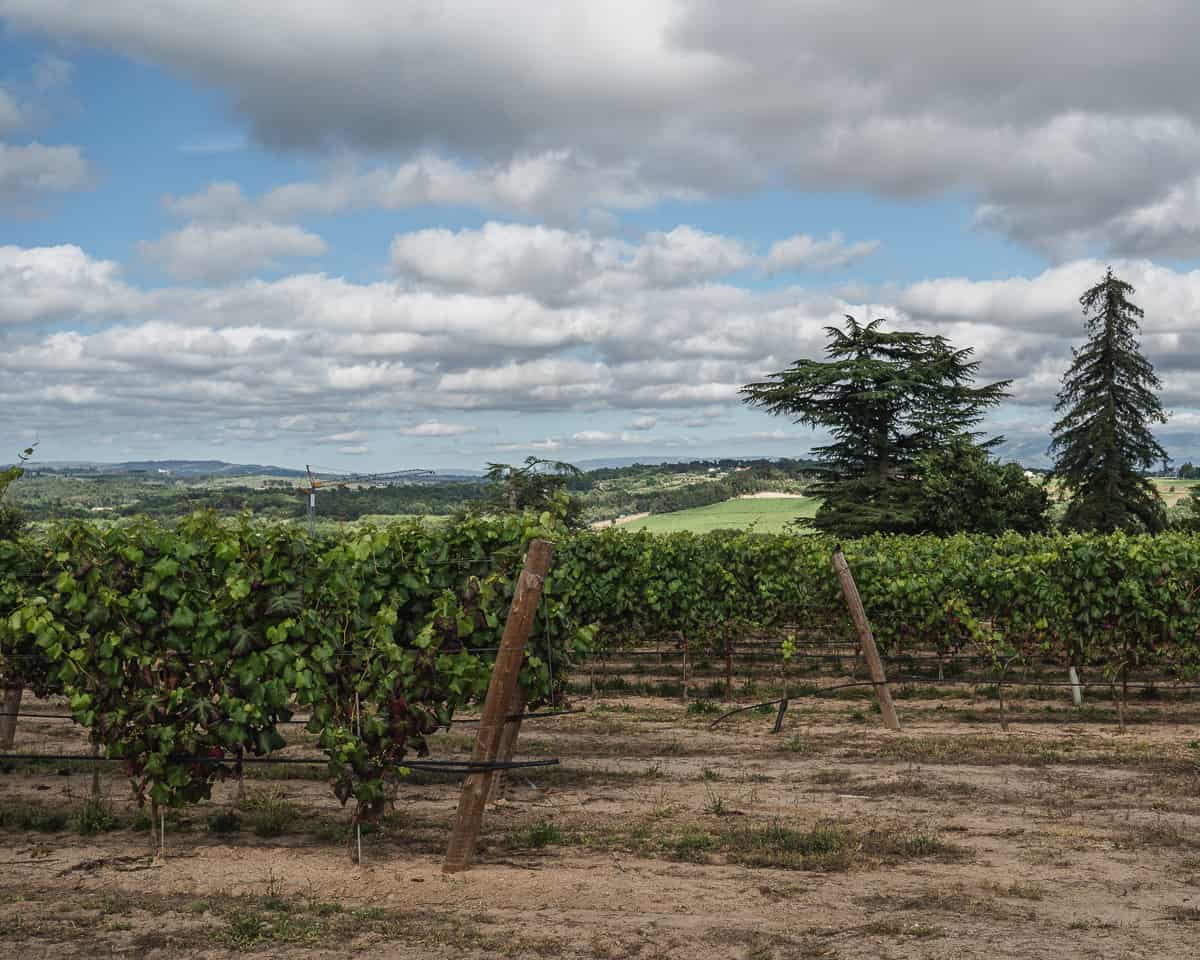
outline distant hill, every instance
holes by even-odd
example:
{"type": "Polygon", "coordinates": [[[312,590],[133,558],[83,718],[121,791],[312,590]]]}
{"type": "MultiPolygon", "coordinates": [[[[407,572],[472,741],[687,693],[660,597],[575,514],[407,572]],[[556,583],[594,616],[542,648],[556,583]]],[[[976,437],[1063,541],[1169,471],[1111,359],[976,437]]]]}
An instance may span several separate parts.
{"type": "MultiPolygon", "coordinates": [[[[179,479],[196,480],[210,478],[271,477],[287,479],[306,478],[306,470],[259,464],[238,464],[215,460],[147,460],[111,463],[88,461],[42,461],[28,464],[28,473],[67,476],[119,478],[145,478],[170,476],[179,479]]],[[[431,476],[414,481],[419,483],[442,482],[474,482],[479,480],[481,472],[461,469],[433,471],[431,476]]]]}
{"type": "Polygon", "coordinates": [[[616,469],[640,465],[647,466],[670,465],[686,465],[695,467],[758,463],[781,461],[804,463],[812,462],[816,466],[816,461],[796,460],[774,456],[754,456],[722,457],[716,456],[707,458],[642,456],[638,457],[602,458],[573,461],[573,465],[584,472],[597,470],[616,469]]]}
{"type": "Polygon", "coordinates": [[[301,477],[305,475],[305,471],[269,465],[251,464],[236,464],[215,460],[149,460],[112,463],[85,461],[47,461],[30,464],[28,468],[31,473],[51,473],[67,475],[114,476],[168,475],[185,478],[262,476],[285,477],[301,477]]]}

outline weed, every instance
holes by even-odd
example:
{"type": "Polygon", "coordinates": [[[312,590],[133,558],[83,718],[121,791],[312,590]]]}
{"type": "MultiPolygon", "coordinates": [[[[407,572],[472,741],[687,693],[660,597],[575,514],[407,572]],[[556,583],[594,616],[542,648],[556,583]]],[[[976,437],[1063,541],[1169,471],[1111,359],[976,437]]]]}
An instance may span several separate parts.
{"type": "Polygon", "coordinates": [[[268,838],[278,837],[287,832],[298,816],[297,808],[276,791],[251,794],[240,805],[251,814],[250,822],[254,833],[259,837],[268,838]]]}
{"type": "Polygon", "coordinates": [[[226,938],[230,945],[236,948],[243,949],[254,945],[267,938],[269,929],[263,917],[257,913],[247,911],[237,910],[230,915],[226,932],[226,938]]]}
{"type": "Polygon", "coordinates": [[[121,825],[108,806],[99,797],[93,797],[88,799],[76,818],[76,827],[79,835],[88,836],[108,832],[116,829],[121,825]]]}
{"type": "Polygon", "coordinates": [[[537,849],[541,849],[553,844],[560,844],[563,838],[561,830],[553,823],[549,821],[541,821],[515,834],[520,845],[537,849]]]}
{"type": "Polygon", "coordinates": [[[715,838],[710,833],[699,831],[687,831],[669,838],[665,843],[666,848],[674,859],[695,863],[705,862],[707,853],[717,846],[715,838]]]}
{"type": "Polygon", "coordinates": [[[706,767],[701,770],[701,780],[709,782],[715,782],[721,779],[720,773],[711,768],[706,767]]]}
{"type": "Polygon", "coordinates": [[[721,713],[721,707],[716,703],[711,700],[705,699],[698,699],[689,703],[686,711],[688,715],[709,715],[721,713]]]}
{"type": "Polygon", "coordinates": [[[810,744],[797,734],[788,739],[784,745],[785,749],[793,753],[800,754],[804,754],[810,752],[810,744]]]}
{"type": "Polygon", "coordinates": [[[723,816],[727,814],[729,810],[723,798],[711,790],[706,788],[707,795],[707,799],[704,810],[708,813],[717,816],[723,816]]]}
{"type": "Polygon", "coordinates": [[[219,811],[209,816],[207,820],[207,827],[210,833],[221,835],[235,834],[241,830],[241,819],[237,814],[231,811],[219,811]]]}

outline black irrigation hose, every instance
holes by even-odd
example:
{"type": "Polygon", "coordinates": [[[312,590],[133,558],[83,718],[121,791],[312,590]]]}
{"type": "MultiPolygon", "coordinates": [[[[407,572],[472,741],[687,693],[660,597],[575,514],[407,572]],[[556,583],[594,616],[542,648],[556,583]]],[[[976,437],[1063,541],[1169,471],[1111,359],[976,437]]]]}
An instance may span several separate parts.
{"type": "MultiPolygon", "coordinates": [[[[558,758],[539,760],[517,761],[424,760],[394,761],[389,765],[400,767],[454,773],[471,773],[552,766],[561,763],[558,758]]],[[[285,764],[328,765],[328,758],[296,758],[244,757],[239,760],[232,758],[220,760],[206,756],[174,757],[175,761],[203,761],[215,764],[285,764]]],[[[89,755],[18,753],[0,753],[0,761],[11,760],[51,761],[55,762],[72,761],[117,763],[126,758],[112,758],[89,755]]]]}
{"type": "MultiPolygon", "coordinates": [[[[504,717],[506,721],[538,719],[583,713],[586,711],[578,709],[533,713],[515,714],[504,717]]],[[[10,717],[14,716],[20,719],[33,719],[74,720],[73,715],[57,713],[9,712],[0,711],[0,717],[10,717]]],[[[306,718],[298,719],[276,720],[274,725],[291,724],[306,724],[311,721],[306,718]]],[[[453,719],[451,724],[476,724],[480,722],[480,718],[453,719]]]]}
{"type": "Polygon", "coordinates": [[[761,707],[775,705],[794,699],[800,699],[804,696],[819,696],[842,689],[865,686],[876,686],[876,681],[859,681],[823,688],[819,691],[797,696],[780,698],[743,707],[727,712],[710,723],[710,729],[729,717],[761,707]]]}

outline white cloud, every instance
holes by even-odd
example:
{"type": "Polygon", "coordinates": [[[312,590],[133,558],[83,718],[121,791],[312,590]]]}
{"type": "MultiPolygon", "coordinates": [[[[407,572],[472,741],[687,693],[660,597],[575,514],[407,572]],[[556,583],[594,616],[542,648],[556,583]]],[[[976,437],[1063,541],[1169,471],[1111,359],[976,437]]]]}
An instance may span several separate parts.
{"type": "Polygon", "coordinates": [[[202,221],[229,222],[256,217],[254,207],[244,195],[239,184],[231,181],[212,182],[204,192],[180,197],[169,195],[163,199],[165,209],[174,215],[202,221]]]}
{"type": "MultiPolygon", "coordinates": [[[[793,289],[748,289],[705,280],[682,286],[616,292],[603,286],[590,299],[554,306],[517,293],[467,293],[360,283],[314,274],[235,282],[219,287],[142,290],[125,283],[112,262],[91,259],[77,247],[0,248],[0,320],[10,332],[0,359],[0,409],[22,409],[43,434],[73,435],[79,428],[79,405],[110,434],[220,435],[257,440],[283,430],[290,445],[366,446],[367,436],[465,437],[478,431],[490,410],[582,417],[615,410],[625,428],[597,426],[503,447],[531,452],[568,446],[674,442],[651,431],[663,421],[713,433],[739,404],[738,387],[801,358],[822,355],[825,325],[841,323],[843,314],[889,318],[894,328],[916,327],[945,335],[956,345],[976,347],[983,379],[1014,378],[1012,410],[1044,421],[1071,351],[1084,337],[1077,296],[1104,273],[1102,261],[1075,261],[1032,276],[993,281],[938,278],[888,292],[881,302],[847,300],[793,289]]],[[[1182,272],[1140,261],[1115,261],[1114,268],[1138,288],[1134,299],[1147,310],[1141,341],[1164,380],[1167,404],[1184,414],[1200,408],[1200,271],[1182,272]]],[[[784,425],[764,420],[763,432],[770,433],[784,425]]]]}
{"type": "Polygon", "coordinates": [[[400,276],[412,282],[444,289],[494,294],[526,294],[551,305],[623,296],[645,289],[661,289],[690,285],[741,270],[752,262],[752,256],[739,241],[681,225],[668,232],[650,232],[637,244],[594,235],[586,231],[570,231],[542,226],[489,222],[477,229],[426,229],[396,236],[392,245],[392,265],[400,276]]]}
{"type": "Polygon", "coordinates": [[[537,451],[555,451],[561,449],[563,445],[562,441],[554,438],[547,438],[540,441],[516,442],[507,442],[494,445],[493,449],[500,452],[537,451]]]}
{"type": "Polygon", "coordinates": [[[179,230],[166,234],[156,241],[143,243],[138,246],[144,256],[161,264],[175,279],[219,282],[254,273],[275,266],[279,258],[317,256],[326,252],[326,245],[320,237],[296,226],[270,223],[246,223],[225,227],[194,223],[179,230]]]}
{"type": "Polygon", "coordinates": [[[4,136],[20,127],[24,121],[23,115],[15,99],[4,89],[0,87],[0,136],[4,136]]]}
{"type": "Polygon", "coordinates": [[[775,273],[792,270],[824,270],[844,267],[877,251],[880,245],[878,241],[864,241],[847,245],[840,231],[833,231],[827,240],[818,240],[806,234],[796,235],[773,244],[768,252],[764,266],[767,273],[775,273]]]}
{"type": "Polygon", "coordinates": [[[117,316],[136,310],[141,297],[120,280],[118,265],[111,261],[93,260],[75,245],[35,248],[25,248],[9,245],[0,247],[0,326],[51,322],[57,320],[84,320],[107,316],[117,316]]]}
{"type": "Polygon", "coordinates": [[[688,284],[729,274],[743,269],[751,263],[751,255],[739,242],[731,238],[704,232],[685,225],[666,233],[658,232],[648,234],[639,246],[631,264],[633,271],[645,277],[648,284],[655,287],[669,287],[688,284]]]}
{"type": "Polygon", "coordinates": [[[764,184],[869,191],[905,199],[946,192],[979,198],[978,222],[1061,257],[1099,242],[1118,254],[1153,254],[1190,245],[1188,218],[1167,216],[1127,236],[1102,229],[1130,217],[1135,228],[1200,175],[1200,104],[1193,95],[1199,7],[1187,0],[1148,0],[1140,4],[1023,0],[991,5],[931,0],[916,7],[875,0],[787,4],[772,0],[630,0],[492,4],[446,0],[432,16],[424,5],[359,0],[352,18],[333,0],[259,0],[251,9],[232,0],[160,0],[152,17],[138,0],[0,0],[7,24],[157,62],[201,85],[221,90],[258,142],[276,147],[387,153],[401,158],[393,169],[335,169],[323,180],[293,185],[262,199],[266,220],[355,205],[465,204],[562,220],[600,209],[632,209],[669,197],[728,194],[764,184]]]}
{"type": "Polygon", "coordinates": [[[463,424],[447,423],[435,420],[431,420],[408,427],[398,430],[399,435],[413,437],[455,437],[475,432],[478,428],[471,425],[463,424]]]}
{"type": "Polygon", "coordinates": [[[74,146],[46,146],[35,142],[24,146],[0,143],[0,205],[30,205],[31,201],[44,194],[79,189],[87,185],[89,178],[88,166],[79,148],[74,146]]]}
{"type": "Polygon", "coordinates": [[[353,445],[351,446],[343,446],[337,448],[337,453],[345,455],[364,455],[369,453],[369,447],[366,445],[353,445]]]}
{"type": "Polygon", "coordinates": [[[572,442],[579,444],[599,444],[612,443],[619,440],[619,435],[612,432],[596,430],[585,430],[574,433],[571,438],[572,442]]]}

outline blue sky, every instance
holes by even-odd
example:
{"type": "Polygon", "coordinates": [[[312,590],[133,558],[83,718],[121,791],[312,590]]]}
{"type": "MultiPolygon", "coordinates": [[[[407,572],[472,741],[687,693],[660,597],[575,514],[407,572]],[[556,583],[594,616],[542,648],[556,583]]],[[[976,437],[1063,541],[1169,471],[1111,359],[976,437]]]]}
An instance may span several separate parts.
{"type": "Polygon", "coordinates": [[[1177,39],[1196,16],[1187,4],[1155,2],[1096,24],[1085,3],[1058,3],[1034,31],[1022,3],[974,11],[934,2],[909,17],[873,0],[750,5],[732,21],[724,4],[687,0],[503,8],[363,0],[350,19],[341,4],[162,0],[81,5],[60,0],[0,0],[0,404],[0,443],[14,449],[35,436],[46,459],[210,458],[356,469],[467,467],[539,453],[567,459],[625,456],[804,455],[814,438],[806,431],[739,406],[737,386],[822,349],[822,327],[849,313],[940,333],[977,350],[984,376],[1014,379],[1013,396],[987,425],[1009,437],[1008,455],[1042,463],[1057,382],[1083,332],[1076,298],[1111,263],[1139,288],[1145,349],[1161,373],[1172,418],[1161,437],[1176,458],[1196,457],[1200,294],[1200,124],[1183,86],[1196,79],[1191,50],[1177,39]],[[1063,41],[1087,24],[1095,51],[1121,51],[1105,71],[1058,57],[1063,41]]]}

